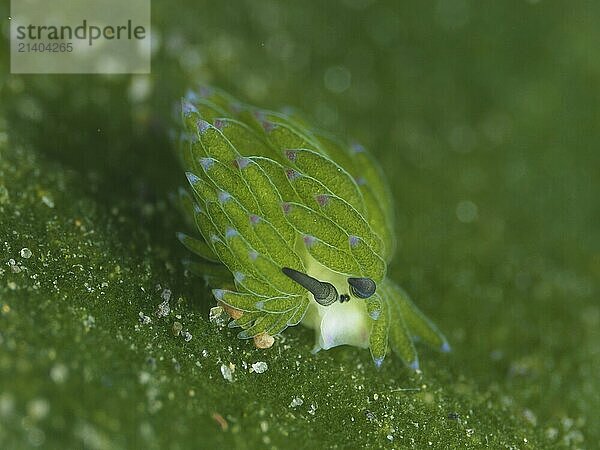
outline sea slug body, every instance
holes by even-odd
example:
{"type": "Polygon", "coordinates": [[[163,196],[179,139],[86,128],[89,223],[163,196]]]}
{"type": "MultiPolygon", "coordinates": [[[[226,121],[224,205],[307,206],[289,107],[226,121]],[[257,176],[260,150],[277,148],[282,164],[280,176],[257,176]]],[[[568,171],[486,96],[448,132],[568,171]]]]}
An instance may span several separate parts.
{"type": "Polygon", "coordinates": [[[438,329],[414,304],[404,290],[387,277],[387,266],[395,252],[394,204],[381,169],[361,145],[346,143],[309,126],[302,119],[245,105],[216,88],[201,88],[189,93],[181,102],[180,156],[191,190],[180,190],[181,204],[191,224],[200,234],[197,238],[178,232],[179,238],[185,246],[200,257],[200,261],[189,264],[213,287],[213,295],[233,319],[228,326],[241,328],[238,338],[253,339],[258,347],[267,348],[273,345],[272,337],[297,324],[314,329],[316,338],[314,351],[345,345],[368,348],[376,365],[380,365],[391,349],[409,368],[418,369],[418,359],[414,344],[417,339],[445,352],[450,350],[448,342],[438,329]]]}

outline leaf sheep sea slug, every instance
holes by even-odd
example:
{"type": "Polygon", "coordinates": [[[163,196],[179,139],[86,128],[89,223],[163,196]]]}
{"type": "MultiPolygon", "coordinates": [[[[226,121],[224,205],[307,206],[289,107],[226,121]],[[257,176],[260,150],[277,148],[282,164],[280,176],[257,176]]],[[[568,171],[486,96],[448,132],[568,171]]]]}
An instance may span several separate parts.
{"type": "Polygon", "coordinates": [[[271,346],[273,337],[291,326],[301,324],[316,331],[315,351],[346,344],[369,349],[376,365],[380,366],[390,348],[413,370],[419,367],[413,340],[418,339],[442,351],[449,351],[449,346],[443,335],[419,310],[404,291],[386,276],[387,265],[393,257],[395,246],[393,222],[394,204],[381,169],[360,145],[349,145],[308,125],[297,117],[244,105],[220,90],[204,87],[188,93],[181,103],[182,129],[179,138],[181,158],[193,195],[180,191],[181,202],[200,234],[197,239],[179,232],[181,242],[203,260],[188,264],[207,280],[217,301],[232,318],[229,327],[240,327],[239,338],[253,338],[258,347],[271,346]]]}

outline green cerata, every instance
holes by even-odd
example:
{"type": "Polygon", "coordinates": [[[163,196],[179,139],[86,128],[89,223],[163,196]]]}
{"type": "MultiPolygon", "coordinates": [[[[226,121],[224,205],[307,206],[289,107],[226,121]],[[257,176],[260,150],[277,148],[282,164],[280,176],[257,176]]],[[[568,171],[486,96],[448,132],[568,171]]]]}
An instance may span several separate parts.
{"type": "Polygon", "coordinates": [[[419,366],[414,340],[420,340],[442,351],[449,351],[448,342],[438,329],[415,305],[404,291],[386,276],[387,265],[394,255],[394,204],[382,170],[362,146],[348,144],[313,127],[294,115],[260,109],[247,105],[212,87],[202,87],[187,93],[181,104],[182,127],[179,137],[180,155],[193,195],[183,188],[180,192],[181,204],[201,236],[178,235],[183,244],[200,257],[200,261],[188,263],[188,267],[204,276],[217,302],[231,317],[230,327],[240,327],[239,339],[253,339],[257,347],[269,347],[276,336],[288,327],[300,324],[315,330],[316,340],[314,351],[346,344],[369,349],[375,364],[379,367],[390,349],[415,371],[419,366]]]}

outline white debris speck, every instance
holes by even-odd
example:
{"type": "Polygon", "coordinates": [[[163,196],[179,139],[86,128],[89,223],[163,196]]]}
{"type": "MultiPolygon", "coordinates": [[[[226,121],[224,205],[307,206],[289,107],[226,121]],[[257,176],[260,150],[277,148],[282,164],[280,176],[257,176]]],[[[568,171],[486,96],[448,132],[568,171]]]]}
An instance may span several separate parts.
{"type": "Polygon", "coordinates": [[[222,307],[221,306],[211,307],[209,314],[209,321],[213,323],[220,324],[224,323],[223,315],[224,311],[222,307]]]}
{"type": "Polygon", "coordinates": [[[309,409],[308,412],[309,414],[314,415],[315,415],[317,407],[313,404],[311,404],[309,409]]]}
{"type": "Polygon", "coordinates": [[[89,329],[89,328],[93,328],[95,325],[95,320],[94,316],[90,315],[88,315],[83,321],[84,326],[89,329]]]}
{"type": "Polygon", "coordinates": [[[11,269],[11,270],[13,273],[17,273],[21,272],[21,269],[19,265],[18,266],[15,260],[11,258],[10,260],[9,258],[8,264],[11,269]]]}
{"type": "Polygon", "coordinates": [[[260,361],[259,362],[253,363],[251,367],[253,371],[260,374],[261,373],[263,373],[268,370],[268,366],[266,362],[260,361]]]}
{"type": "Polygon", "coordinates": [[[389,434],[388,433],[387,438],[391,443],[394,439],[393,435],[389,434]]]}
{"type": "Polygon", "coordinates": [[[181,333],[181,334],[183,338],[186,342],[189,342],[192,338],[192,334],[188,331],[187,330],[181,333]]]}
{"type": "Polygon", "coordinates": [[[224,379],[230,382],[233,382],[233,376],[232,371],[228,365],[222,364],[220,368],[221,372],[222,375],[224,379]]]}
{"type": "Polygon", "coordinates": [[[161,298],[166,302],[169,302],[171,297],[171,290],[169,289],[164,289],[161,294],[161,298]]]}
{"type": "Polygon", "coordinates": [[[48,401],[42,398],[37,398],[39,399],[34,399],[29,402],[27,406],[28,415],[35,420],[40,420],[46,417],[50,409],[50,405],[48,401]]]}
{"type": "Polygon", "coordinates": [[[303,404],[303,400],[301,398],[297,397],[293,398],[289,406],[292,408],[295,408],[300,406],[303,404]]]}
{"type": "Polygon", "coordinates": [[[46,206],[50,208],[54,208],[55,204],[53,199],[50,197],[45,195],[43,196],[42,196],[41,200],[46,206]]]}
{"type": "Polygon", "coordinates": [[[149,373],[145,371],[141,371],[138,376],[138,377],[140,384],[146,384],[150,381],[151,377],[151,376],[149,373]]]}
{"type": "Polygon", "coordinates": [[[553,427],[550,427],[546,429],[544,435],[545,433],[546,438],[552,441],[556,440],[557,436],[558,438],[559,433],[558,429],[557,429],[553,427]]]}
{"type": "Polygon", "coordinates": [[[523,414],[524,418],[533,426],[537,426],[538,421],[536,416],[532,410],[528,409],[524,409],[523,414]]]}
{"type": "Polygon", "coordinates": [[[141,310],[138,315],[139,319],[139,322],[143,325],[150,324],[151,322],[151,318],[143,313],[141,310]]]}
{"type": "Polygon", "coordinates": [[[20,254],[22,258],[29,259],[32,255],[32,253],[30,249],[25,247],[26,248],[21,249],[20,254]]]}
{"type": "Polygon", "coordinates": [[[205,359],[206,358],[209,356],[209,352],[205,349],[203,349],[202,351],[202,355],[205,359]]]}
{"type": "Polygon", "coordinates": [[[158,305],[158,307],[156,311],[156,316],[160,318],[161,317],[165,317],[169,315],[171,310],[169,303],[169,300],[164,301],[158,305]]]}
{"type": "Polygon", "coordinates": [[[51,368],[50,373],[50,377],[55,383],[60,384],[66,381],[68,374],[68,368],[64,364],[58,363],[51,368]]]}

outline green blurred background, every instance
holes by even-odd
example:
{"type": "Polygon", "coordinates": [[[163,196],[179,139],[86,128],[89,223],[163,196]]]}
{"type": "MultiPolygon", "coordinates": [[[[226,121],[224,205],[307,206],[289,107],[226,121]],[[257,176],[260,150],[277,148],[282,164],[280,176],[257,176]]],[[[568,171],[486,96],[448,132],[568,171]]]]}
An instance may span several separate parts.
{"type": "Polygon", "coordinates": [[[600,3],[592,1],[491,1],[445,0],[413,2],[355,0],[290,2],[274,1],[152,1],[153,53],[151,75],[9,75],[7,2],[2,2],[0,68],[0,448],[216,448],[233,445],[240,448],[300,447],[379,448],[596,448],[600,439],[600,310],[598,302],[600,271],[600,52],[600,3]],[[209,320],[210,295],[203,282],[185,272],[180,261],[188,256],[173,235],[184,226],[169,196],[184,181],[168,137],[174,105],[189,86],[197,82],[214,84],[249,102],[276,109],[291,105],[311,117],[319,126],[363,143],[381,161],[395,194],[399,251],[389,272],[449,337],[455,351],[447,356],[420,347],[423,374],[412,374],[391,358],[377,372],[367,351],[345,347],[311,356],[312,334],[304,329],[288,330],[272,349],[261,353],[209,320]],[[172,291],[170,316],[160,319],[154,313],[165,288],[172,291]],[[189,343],[171,332],[175,320],[193,335],[189,343]],[[222,378],[219,367],[235,363],[232,383],[222,378]],[[257,360],[269,363],[267,372],[259,374],[248,371],[257,360]],[[139,313],[151,317],[151,323],[140,323],[139,313]]]}

